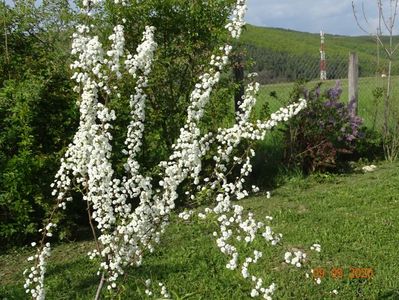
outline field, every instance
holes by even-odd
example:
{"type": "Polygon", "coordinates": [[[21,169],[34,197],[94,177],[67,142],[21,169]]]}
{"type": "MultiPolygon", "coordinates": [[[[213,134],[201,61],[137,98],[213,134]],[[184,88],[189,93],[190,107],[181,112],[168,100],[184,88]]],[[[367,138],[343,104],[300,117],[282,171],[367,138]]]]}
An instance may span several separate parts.
{"type": "MultiPolygon", "coordinates": [[[[380,164],[375,172],[366,174],[358,173],[350,175],[315,175],[305,179],[293,177],[285,184],[273,191],[271,199],[267,199],[265,195],[257,195],[241,202],[247,209],[251,209],[260,221],[268,215],[273,216],[272,227],[283,234],[282,243],[274,247],[258,242],[257,247],[263,251],[264,256],[254,268],[267,283],[275,282],[278,287],[274,299],[399,299],[399,263],[397,259],[397,243],[399,237],[397,212],[399,208],[398,192],[399,186],[399,164],[380,164]],[[284,253],[293,249],[303,249],[309,256],[303,268],[292,267],[283,262],[284,253]],[[366,278],[350,278],[359,268],[372,269],[372,274],[366,278]],[[316,272],[326,271],[319,285],[312,277],[311,268],[316,272]],[[315,243],[321,244],[321,252],[310,251],[309,247],[315,243]],[[334,272],[342,269],[342,274],[334,272]]],[[[249,299],[250,287],[242,278],[238,271],[230,271],[225,268],[226,260],[216,247],[211,233],[217,228],[213,222],[183,221],[174,217],[174,222],[169,228],[157,250],[146,257],[142,266],[130,272],[123,280],[122,299],[147,299],[144,293],[144,279],[151,278],[155,285],[159,282],[164,283],[174,299],[249,299]]],[[[89,240],[58,245],[48,267],[48,299],[93,299],[98,279],[94,274],[97,266],[88,260],[86,252],[94,246],[89,240]]],[[[31,252],[19,249],[0,256],[0,299],[24,299],[22,272],[28,265],[26,258],[31,252]]]]}

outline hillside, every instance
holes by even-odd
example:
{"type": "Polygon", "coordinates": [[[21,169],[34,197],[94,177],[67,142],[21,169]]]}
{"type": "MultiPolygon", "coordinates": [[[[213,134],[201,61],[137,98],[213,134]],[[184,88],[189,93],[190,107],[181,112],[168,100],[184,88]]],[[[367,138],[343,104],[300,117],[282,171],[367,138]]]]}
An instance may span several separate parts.
{"type": "MultiPolygon", "coordinates": [[[[320,38],[319,34],[315,34],[275,28],[266,28],[247,25],[244,33],[241,38],[241,43],[247,50],[248,56],[254,60],[255,64],[253,70],[259,73],[261,82],[280,82],[301,79],[314,79],[318,77],[319,71],[319,58],[320,38]]],[[[376,52],[376,43],[371,36],[361,36],[355,37],[325,34],[328,78],[333,79],[346,77],[347,71],[347,61],[349,52],[357,52],[359,56],[360,70],[360,76],[373,76],[377,70],[382,71],[386,69],[386,60],[383,56],[379,69],[377,66],[376,52]]],[[[399,37],[395,36],[394,41],[399,43],[399,37]]]]}

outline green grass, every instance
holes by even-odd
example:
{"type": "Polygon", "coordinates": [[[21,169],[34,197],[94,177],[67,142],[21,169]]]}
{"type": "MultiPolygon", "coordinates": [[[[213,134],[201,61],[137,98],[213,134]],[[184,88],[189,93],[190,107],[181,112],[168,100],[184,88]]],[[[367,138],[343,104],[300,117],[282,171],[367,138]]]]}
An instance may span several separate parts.
{"type": "MultiPolygon", "coordinates": [[[[272,224],[275,231],[283,233],[282,244],[273,247],[261,242],[255,242],[256,248],[262,250],[264,255],[258,264],[249,270],[260,275],[266,283],[274,282],[279,286],[274,299],[399,299],[399,262],[397,258],[399,235],[399,220],[397,216],[399,209],[399,164],[384,163],[374,173],[345,175],[315,175],[305,179],[295,177],[274,191],[271,199],[259,195],[240,202],[249,210],[253,211],[259,220],[263,220],[267,214],[274,217],[272,224]],[[345,274],[341,280],[326,276],[319,285],[304,276],[317,266],[329,271],[334,267],[342,268],[345,274]],[[284,252],[295,248],[307,251],[309,258],[304,267],[299,269],[283,263],[284,252]],[[349,279],[350,267],[374,269],[374,276],[369,279],[349,279]],[[321,254],[308,249],[314,243],[320,243],[322,247],[321,254]],[[339,293],[336,297],[330,293],[335,288],[339,293]]],[[[145,299],[143,281],[150,277],[155,283],[162,281],[175,299],[224,299],[249,299],[250,285],[241,278],[238,271],[230,271],[225,268],[226,259],[218,250],[211,234],[216,228],[214,222],[181,221],[174,218],[155,253],[147,255],[141,267],[130,270],[122,282],[123,288],[121,299],[145,299]]],[[[98,279],[95,274],[96,265],[89,261],[85,253],[93,247],[93,242],[77,242],[58,245],[48,267],[48,299],[93,299],[98,279]]],[[[22,272],[28,265],[25,259],[30,254],[27,249],[13,251],[0,256],[0,299],[24,299],[22,272]]]]}

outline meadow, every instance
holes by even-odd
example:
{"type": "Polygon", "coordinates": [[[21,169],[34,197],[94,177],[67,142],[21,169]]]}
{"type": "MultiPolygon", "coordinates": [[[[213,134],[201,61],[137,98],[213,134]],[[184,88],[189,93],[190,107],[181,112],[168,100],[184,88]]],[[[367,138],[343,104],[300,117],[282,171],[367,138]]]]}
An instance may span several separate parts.
{"type": "MultiPolygon", "coordinates": [[[[255,246],[263,251],[263,258],[252,268],[268,283],[275,282],[278,287],[274,299],[399,299],[399,265],[396,255],[399,236],[397,212],[399,208],[398,190],[399,186],[399,164],[381,163],[373,173],[357,172],[351,175],[313,175],[306,179],[294,176],[283,185],[272,191],[272,196],[269,200],[265,194],[258,194],[240,202],[246,209],[253,212],[258,220],[265,220],[265,216],[274,216],[270,226],[277,232],[283,234],[282,242],[275,246],[258,241],[255,246]],[[308,257],[301,269],[284,263],[284,252],[299,249],[307,253],[308,257]],[[359,278],[358,270],[369,270],[368,278],[359,278]],[[321,253],[310,250],[313,243],[321,244],[321,253]],[[311,269],[321,277],[321,283],[317,284],[311,269]]],[[[249,299],[250,288],[237,271],[230,271],[224,267],[228,260],[220,254],[211,234],[217,229],[216,221],[200,221],[195,218],[185,221],[175,216],[156,251],[146,257],[142,266],[130,271],[123,280],[121,299],[151,299],[144,294],[144,280],[150,278],[156,292],[158,281],[164,283],[173,299],[249,299]]],[[[96,263],[89,260],[86,253],[94,247],[93,241],[87,240],[60,244],[55,247],[54,253],[49,262],[47,283],[48,289],[47,299],[92,299],[98,282],[96,275],[96,263]]],[[[22,272],[29,264],[25,259],[32,253],[27,249],[16,249],[0,256],[0,299],[25,299],[22,272]]]]}

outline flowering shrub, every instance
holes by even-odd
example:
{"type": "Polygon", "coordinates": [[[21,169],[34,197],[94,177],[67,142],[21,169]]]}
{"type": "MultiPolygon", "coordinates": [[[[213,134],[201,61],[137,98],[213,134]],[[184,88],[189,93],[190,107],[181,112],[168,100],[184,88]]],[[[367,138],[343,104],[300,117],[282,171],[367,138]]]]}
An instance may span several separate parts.
{"type": "MultiPolygon", "coordinates": [[[[232,48],[228,43],[218,48],[191,93],[185,124],[181,129],[168,160],[159,162],[159,175],[152,177],[143,174],[137,157],[142,148],[146,114],[146,93],[157,47],[154,37],[155,27],[146,25],[141,43],[137,47],[135,53],[130,53],[125,46],[125,18],[119,21],[108,38],[110,45],[106,48],[93,29],[92,19],[97,9],[101,9],[102,1],[83,1],[82,11],[86,14],[87,24],[78,25],[73,37],[72,52],[77,58],[70,67],[76,71],[72,78],[76,82],[75,91],[79,93],[80,119],[79,127],[63,159],[52,186],[56,205],[47,225],[42,229],[43,237],[39,245],[37,254],[28,259],[36,262],[34,266],[26,272],[25,290],[34,299],[45,299],[44,278],[46,267],[46,258],[51,255],[50,239],[55,231],[54,216],[59,209],[65,209],[72,199],[71,192],[77,188],[81,191],[89,213],[89,219],[97,247],[89,253],[89,258],[99,261],[98,273],[101,277],[96,296],[98,300],[104,284],[111,293],[116,290],[118,278],[122,277],[127,266],[140,266],[146,251],[153,251],[169,221],[178,199],[186,197],[192,200],[199,194],[207,193],[216,200],[215,206],[204,210],[199,217],[203,219],[213,214],[221,230],[214,233],[219,250],[230,258],[226,266],[230,270],[239,269],[243,277],[254,283],[251,296],[261,295],[269,300],[276,287],[272,284],[264,288],[262,279],[250,273],[249,266],[262,258],[262,251],[253,250],[253,256],[241,258],[234,243],[241,242],[249,245],[259,235],[274,246],[280,241],[281,235],[275,234],[268,225],[256,221],[252,213],[245,214],[242,206],[234,205],[232,200],[245,198],[250,193],[245,188],[245,178],[252,170],[251,159],[255,154],[251,147],[255,141],[262,140],[270,129],[298,114],[306,105],[306,101],[302,99],[272,114],[269,120],[251,122],[250,117],[259,85],[253,81],[252,74],[236,116],[236,123],[231,127],[218,129],[214,132],[201,132],[200,124],[214,87],[219,83],[222,72],[227,65],[232,48]],[[109,108],[107,100],[111,97],[125,97],[129,98],[130,118],[126,133],[124,173],[122,177],[117,176],[112,163],[112,130],[116,115],[115,111],[109,108]],[[202,169],[202,159],[214,149],[212,174],[205,174],[202,169]],[[135,84],[127,95],[117,85],[128,81],[135,84]],[[248,147],[237,157],[235,151],[245,140],[248,147]],[[232,166],[239,169],[237,176],[229,177],[232,166]]],[[[231,20],[225,27],[233,39],[240,37],[246,6],[246,0],[237,0],[231,20]]],[[[140,5],[116,0],[111,5],[140,5]]],[[[186,220],[192,215],[188,213],[180,216],[186,220]]],[[[161,293],[166,297],[168,291],[164,286],[161,293]]]]}
{"type": "Polygon", "coordinates": [[[354,104],[352,100],[347,106],[341,102],[340,98],[342,91],[339,80],[335,86],[322,93],[320,84],[313,91],[307,91],[300,87],[305,96],[308,100],[308,109],[302,112],[288,122],[285,126],[284,130],[286,138],[286,159],[291,165],[300,166],[305,173],[309,173],[318,170],[333,170],[342,162],[341,158],[345,155],[353,153],[356,145],[356,141],[362,137],[361,127],[362,119],[354,114],[352,107],[354,104]]]}

